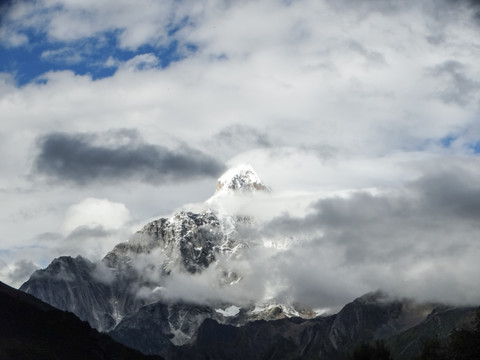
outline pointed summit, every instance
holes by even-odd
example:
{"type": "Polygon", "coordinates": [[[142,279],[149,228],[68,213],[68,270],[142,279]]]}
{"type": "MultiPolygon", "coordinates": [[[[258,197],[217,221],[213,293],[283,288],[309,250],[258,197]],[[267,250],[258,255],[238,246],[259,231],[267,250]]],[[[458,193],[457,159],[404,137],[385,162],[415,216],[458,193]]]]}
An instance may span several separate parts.
{"type": "Polygon", "coordinates": [[[246,164],[243,164],[230,169],[221,176],[218,180],[216,190],[217,193],[224,192],[248,192],[263,191],[270,192],[270,190],[263,182],[250,165],[246,164]]]}

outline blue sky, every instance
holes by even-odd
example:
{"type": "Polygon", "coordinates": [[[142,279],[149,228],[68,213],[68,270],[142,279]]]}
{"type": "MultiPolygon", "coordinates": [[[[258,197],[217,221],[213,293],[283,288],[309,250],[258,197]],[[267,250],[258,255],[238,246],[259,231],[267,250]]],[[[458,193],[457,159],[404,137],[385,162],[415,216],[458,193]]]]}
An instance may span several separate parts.
{"type": "MultiPolygon", "coordinates": [[[[373,254],[371,258],[350,257],[357,249],[353,240],[344,244],[337,237],[323,238],[345,261],[329,265],[345,275],[345,286],[340,292],[346,301],[357,295],[347,289],[370,290],[389,282],[402,287],[412,278],[418,279],[407,289],[413,297],[447,296],[444,290],[453,283],[460,289],[469,289],[468,273],[477,267],[472,255],[480,256],[479,247],[472,242],[480,232],[478,225],[465,221],[478,215],[477,204],[480,142],[480,38],[479,7],[477,1],[355,1],[351,0],[247,1],[109,1],[42,0],[12,1],[0,10],[0,156],[0,280],[19,286],[33,269],[48,264],[55,256],[80,254],[97,260],[148,221],[187,205],[205,201],[214,192],[216,179],[228,167],[248,162],[274,191],[274,199],[263,207],[269,222],[286,214],[302,225],[329,208],[328,198],[344,199],[334,209],[358,209],[355,214],[340,214],[346,230],[368,206],[378,220],[365,225],[363,234],[372,234],[371,242],[363,243],[373,254]],[[410,205],[422,226],[410,217],[405,223],[390,209],[379,210],[380,204],[398,203],[410,205]],[[400,232],[420,241],[411,253],[402,253],[402,240],[400,232]],[[452,226],[432,236],[422,230],[433,223],[452,226]],[[385,224],[391,224],[391,250],[384,254],[385,224]],[[409,264],[411,270],[390,278],[392,270],[409,264]],[[448,274],[449,284],[434,275],[439,266],[448,274]],[[349,263],[358,266],[355,278],[347,276],[349,263]],[[422,291],[421,282],[432,278],[432,289],[422,291]],[[461,260],[466,264],[464,272],[450,267],[461,260]],[[460,242],[458,247],[449,256],[453,240],[460,242]],[[426,250],[437,245],[435,254],[426,250]],[[447,188],[451,198],[443,197],[447,188]],[[436,211],[441,204],[446,212],[436,211]],[[371,274],[387,274],[382,278],[371,274]]],[[[328,233],[334,226],[322,217],[313,233],[328,233]]],[[[480,293],[467,291],[469,301],[480,301],[480,293]]],[[[324,280],[335,282],[334,273],[324,280]]]]}
{"type": "Polygon", "coordinates": [[[63,37],[62,30],[53,36],[48,27],[55,21],[56,16],[67,16],[67,21],[72,18],[81,23],[100,21],[96,17],[96,8],[70,6],[69,2],[49,2],[13,1],[8,4],[4,5],[2,18],[3,26],[3,40],[0,45],[1,65],[0,71],[13,74],[18,85],[21,86],[29,83],[48,71],[70,70],[79,75],[89,75],[94,79],[112,76],[120,63],[125,62],[141,54],[153,54],[158,58],[158,68],[164,68],[174,61],[179,61],[195,51],[196,45],[185,42],[180,50],[175,35],[181,29],[190,25],[188,16],[177,19],[170,18],[161,24],[163,40],[159,43],[157,38],[152,41],[137,40],[135,44],[124,46],[119,39],[127,30],[120,24],[102,27],[93,31],[89,30],[77,35],[63,37]]]}
{"type": "MultiPolygon", "coordinates": [[[[142,45],[136,49],[123,49],[118,47],[116,32],[101,33],[101,40],[95,37],[83,39],[67,43],[49,41],[45,34],[36,34],[32,31],[27,29],[23,34],[29,38],[29,46],[12,47],[4,44],[0,49],[1,67],[0,72],[13,74],[16,82],[20,86],[36,81],[45,73],[49,71],[56,71],[69,70],[79,75],[90,75],[94,80],[111,76],[115,73],[119,63],[125,62],[140,54],[153,54],[158,58],[158,62],[155,66],[165,68],[172,62],[182,60],[186,55],[178,52],[178,42],[174,39],[168,44],[156,47],[148,44],[142,45]]],[[[187,50],[194,52],[196,46],[190,45],[187,50]]]]}

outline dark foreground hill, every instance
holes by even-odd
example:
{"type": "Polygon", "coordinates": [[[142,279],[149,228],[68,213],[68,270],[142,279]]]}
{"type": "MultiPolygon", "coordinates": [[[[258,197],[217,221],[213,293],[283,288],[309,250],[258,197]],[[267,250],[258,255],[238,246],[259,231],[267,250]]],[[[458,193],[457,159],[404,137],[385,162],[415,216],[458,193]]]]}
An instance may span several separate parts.
{"type": "Polygon", "coordinates": [[[123,359],[136,360],[161,360],[160,356],[146,356],[137,351],[126,347],[118,343],[109,337],[91,328],[89,324],[80,320],[72,313],[61,311],[41,301],[30,295],[14,289],[0,282],[0,359],[5,360],[13,359],[32,360],[52,360],[59,359],[119,360],[123,359]]]}

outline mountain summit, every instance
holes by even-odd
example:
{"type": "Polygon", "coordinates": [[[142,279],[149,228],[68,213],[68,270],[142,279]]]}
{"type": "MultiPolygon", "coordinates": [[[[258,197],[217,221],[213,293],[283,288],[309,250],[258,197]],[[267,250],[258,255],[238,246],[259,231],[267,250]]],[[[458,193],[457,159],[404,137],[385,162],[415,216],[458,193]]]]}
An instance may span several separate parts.
{"type": "Polygon", "coordinates": [[[248,192],[263,191],[270,192],[270,190],[263,182],[250,165],[246,164],[243,164],[230,169],[226,172],[217,180],[216,193],[231,192],[239,192],[243,193],[248,192]]]}

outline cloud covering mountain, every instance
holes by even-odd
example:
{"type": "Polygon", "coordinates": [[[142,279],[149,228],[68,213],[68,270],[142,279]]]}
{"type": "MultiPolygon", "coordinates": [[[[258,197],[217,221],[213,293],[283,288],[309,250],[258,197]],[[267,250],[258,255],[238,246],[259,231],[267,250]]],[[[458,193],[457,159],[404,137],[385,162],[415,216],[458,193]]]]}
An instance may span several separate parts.
{"type": "Polygon", "coordinates": [[[11,1],[0,9],[0,151],[3,160],[0,164],[0,272],[2,280],[18,286],[34,266],[44,267],[56,256],[82,254],[99,260],[115,243],[125,240],[148,220],[171,212],[187,203],[200,203],[211,196],[216,177],[228,166],[250,162],[275,194],[261,201],[235,204],[264,222],[257,239],[297,238],[300,244],[288,252],[277,252],[274,257],[259,252],[252,260],[252,273],[259,274],[259,283],[286,290],[309,304],[318,298],[332,306],[376,288],[399,289],[420,298],[436,297],[463,303],[479,300],[472,282],[478,272],[477,218],[480,93],[478,51],[480,47],[478,1],[344,1],[154,2],[75,2],[70,1],[11,1]],[[90,219],[106,208],[111,214],[90,219]],[[281,274],[283,282],[273,283],[281,274]]]}

